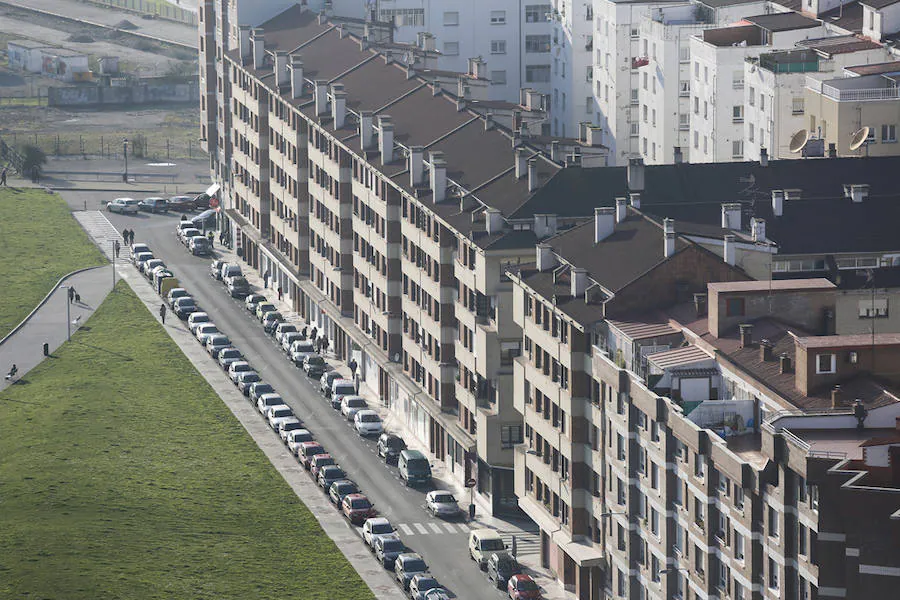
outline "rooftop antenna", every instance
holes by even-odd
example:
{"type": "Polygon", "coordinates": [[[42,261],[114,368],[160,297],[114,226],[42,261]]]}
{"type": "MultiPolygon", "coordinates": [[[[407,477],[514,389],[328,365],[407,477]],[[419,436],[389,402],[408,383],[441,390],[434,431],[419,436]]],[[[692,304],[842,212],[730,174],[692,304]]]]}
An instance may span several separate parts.
{"type": "Polygon", "coordinates": [[[789,151],[795,154],[800,153],[807,144],[809,140],[809,132],[805,129],[801,129],[792,136],[789,146],[789,151]]]}
{"type": "Polygon", "coordinates": [[[849,148],[852,152],[857,150],[864,145],[866,149],[866,155],[868,158],[868,145],[867,141],[872,128],[868,126],[864,126],[854,133],[851,138],[849,148]]]}

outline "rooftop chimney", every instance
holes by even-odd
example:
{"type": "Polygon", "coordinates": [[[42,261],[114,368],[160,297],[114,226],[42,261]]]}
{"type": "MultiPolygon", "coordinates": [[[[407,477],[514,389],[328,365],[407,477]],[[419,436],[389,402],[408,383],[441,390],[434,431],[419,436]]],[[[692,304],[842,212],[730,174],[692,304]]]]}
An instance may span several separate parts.
{"type": "Polygon", "coordinates": [[[290,84],[290,73],[288,67],[288,52],[279,50],[275,52],[274,61],[274,73],[276,81],[276,87],[279,89],[290,84]]]}
{"type": "Polygon", "coordinates": [[[343,88],[343,84],[332,84],[332,114],[335,130],[342,129],[345,123],[346,113],[346,99],[347,95],[343,88]]]}
{"type": "Polygon", "coordinates": [[[632,192],[629,194],[630,198],[630,202],[632,207],[637,210],[640,210],[641,206],[641,192],[632,192]]]}
{"type": "Polygon", "coordinates": [[[480,56],[478,57],[468,59],[469,75],[476,79],[483,79],[487,78],[487,63],[480,56]]]}
{"type": "Polygon", "coordinates": [[[587,124],[585,134],[585,145],[591,147],[598,147],[602,145],[602,128],[599,126],[587,124]]]}
{"type": "Polygon", "coordinates": [[[829,143],[828,146],[827,152],[828,158],[837,158],[837,153],[836,144],[834,143],[829,143]]]}
{"type": "Polygon", "coordinates": [[[527,160],[527,169],[528,187],[529,193],[534,192],[538,187],[537,161],[534,157],[527,160]]]}
{"type": "Polygon", "coordinates": [[[681,146],[675,146],[674,149],[674,161],[673,159],[674,164],[683,164],[683,154],[681,146]]]}
{"type": "Polygon", "coordinates": [[[760,147],[760,167],[767,167],[769,162],[768,152],[765,147],[760,147]]]}
{"type": "Polygon", "coordinates": [[[560,150],[560,142],[557,140],[553,140],[550,145],[550,156],[551,160],[555,162],[559,162],[563,159],[560,150]]]}
{"type": "Polygon", "coordinates": [[[243,61],[251,58],[252,54],[251,37],[251,28],[247,25],[239,25],[239,46],[240,56],[243,61]]]}
{"type": "Polygon", "coordinates": [[[301,55],[290,55],[290,71],[291,97],[295,99],[301,97],[303,93],[304,81],[304,66],[301,55]]]}
{"type": "Polygon", "coordinates": [[[446,163],[443,152],[435,151],[430,151],[430,185],[433,196],[433,202],[438,203],[444,201],[446,197],[447,181],[446,168],[446,163]]]}
{"type": "Polygon", "coordinates": [[[323,80],[314,80],[314,89],[315,111],[317,116],[325,116],[328,112],[328,107],[327,103],[328,99],[328,94],[327,81],[323,80]]]}
{"type": "Polygon", "coordinates": [[[493,208],[487,208],[485,211],[485,224],[486,230],[489,235],[500,233],[503,229],[504,219],[500,210],[493,208]]]}
{"type": "Polygon", "coordinates": [[[615,219],[616,223],[621,223],[626,219],[627,215],[627,208],[626,199],[623,197],[617,197],[615,200],[616,204],[615,209],[615,219]]]}
{"type": "Polygon", "coordinates": [[[425,186],[424,147],[420,146],[411,146],[409,149],[409,158],[410,184],[413,188],[425,186]]]}
{"type": "Polygon", "coordinates": [[[694,293],[694,303],[696,315],[698,317],[704,317],[707,313],[707,307],[708,297],[706,293],[694,293]]]}
{"type": "Polygon", "coordinates": [[[366,150],[371,149],[373,141],[373,113],[370,111],[360,111],[359,116],[359,130],[361,150],[366,150]]]}
{"type": "Polygon", "coordinates": [[[264,30],[257,28],[251,31],[250,38],[252,47],[253,61],[254,69],[262,69],[265,57],[265,47],[264,30]]]}
{"type": "Polygon", "coordinates": [[[675,251],[675,240],[674,219],[665,218],[663,223],[664,227],[664,257],[668,258],[674,255],[675,251]]]}
{"type": "Polygon", "coordinates": [[[850,196],[853,203],[861,203],[868,197],[870,185],[866,184],[852,184],[850,187],[850,196]]]}
{"type": "Polygon", "coordinates": [[[527,175],[527,168],[528,156],[531,152],[527,149],[522,147],[517,147],[515,151],[515,175],[517,179],[521,179],[527,175]]]}
{"type": "Polygon", "coordinates": [[[379,149],[383,166],[389,164],[393,161],[394,155],[394,145],[393,141],[394,135],[394,128],[391,117],[387,115],[383,115],[379,117],[379,149]]]}
{"type": "Polygon", "coordinates": [[[721,206],[721,227],[724,229],[741,230],[741,203],[723,203],[721,206]]]}
{"type": "Polygon", "coordinates": [[[798,189],[794,188],[794,189],[784,189],[785,196],[785,200],[789,202],[796,200],[800,200],[802,196],[802,189],[798,189]]]}
{"type": "Polygon", "coordinates": [[[642,158],[633,158],[628,160],[627,169],[627,186],[630,191],[635,192],[639,192],[644,190],[644,182],[645,166],[642,158]]]}
{"type": "Polygon", "coordinates": [[[736,236],[732,234],[724,235],[723,248],[723,258],[726,263],[732,266],[736,264],[736,236]]]}
{"type": "Polygon", "coordinates": [[[753,325],[751,324],[739,324],[740,340],[740,346],[743,348],[747,348],[752,347],[753,343],[753,335],[752,337],[753,325]]]}
{"type": "Polygon", "coordinates": [[[783,215],[783,208],[784,204],[785,194],[784,190],[772,190],[771,194],[772,196],[772,209],[774,216],[779,217],[783,215]]]}
{"type": "Polygon", "coordinates": [[[557,262],[555,255],[553,254],[551,246],[547,244],[536,244],[536,264],[538,271],[544,272],[556,266],[557,262]]]}
{"type": "Polygon", "coordinates": [[[570,272],[571,294],[574,298],[582,297],[587,287],[587,273],[586,269],[573,267],[570,272]]]}
{"type": "Polygon", "coordinates": [[[594,221],[594,244],[598,243],[609,237],[615,231],[615,209],[608,207],[598,207],[594,209],[595,216],[594,221]]]}
{"type": "Polygon", "coordinates": [[[766,222],[764,219],[753,217],[751,220],[751,233],[754,242],[766,242],[766,222]]]}
{"type": "Polygon", "coordinates": [[[428,32],[421,32],[421,31],[417,33],[417,44],[420,49],[427,52],[431,52],[435,51],[436,47],[435,42],[435,36],[428,32]]]}
{"type": "Polygon", "coordinates": [[[779,358],[779,370],[780,374],[787,374],[791,372],[792,368],[791,362],[791,358],[786,354],[781,354],[779,358]]]}
{"type": "Polygon", "coordinates": [[[835,409],[842,407],[842,393],[840,385],[835,385],[831,391],[831,408],[835,409]]]}
{"type": "Polygon", "coordinates": [[[768,362],[774,360],[773,351],[773,345],[768,339],[764,339],[760,341],[760,360],[763,362],[768,362]]]}

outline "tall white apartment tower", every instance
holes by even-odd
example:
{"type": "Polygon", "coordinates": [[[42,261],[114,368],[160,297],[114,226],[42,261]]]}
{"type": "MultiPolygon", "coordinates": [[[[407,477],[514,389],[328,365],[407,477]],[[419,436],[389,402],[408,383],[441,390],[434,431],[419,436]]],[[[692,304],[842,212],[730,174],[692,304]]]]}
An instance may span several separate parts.
{"type": "Polygon", "coordinates": [[[593,25],[593,5],[583,0],[554,0],[553,10],[549,17],[552,24],[552,50],[551,133],[556,136],[569,137],[578,136],[579,122],[595,123],[596,107],[593,91],[594,70],[592,61],[594,44],[593,25]]]}

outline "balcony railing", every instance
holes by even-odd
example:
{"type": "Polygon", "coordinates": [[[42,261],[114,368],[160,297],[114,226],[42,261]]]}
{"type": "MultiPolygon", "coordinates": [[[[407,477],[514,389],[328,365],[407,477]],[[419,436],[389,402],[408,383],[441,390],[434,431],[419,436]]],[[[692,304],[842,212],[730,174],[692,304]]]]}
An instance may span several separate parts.
{"type": "Polygon", "coordinates": [[[842,102],[883,100],[900,99],[900,88],[892,87],[869,89],[840,89],[823,83],[821,93],[826,96],[842,102]]]}

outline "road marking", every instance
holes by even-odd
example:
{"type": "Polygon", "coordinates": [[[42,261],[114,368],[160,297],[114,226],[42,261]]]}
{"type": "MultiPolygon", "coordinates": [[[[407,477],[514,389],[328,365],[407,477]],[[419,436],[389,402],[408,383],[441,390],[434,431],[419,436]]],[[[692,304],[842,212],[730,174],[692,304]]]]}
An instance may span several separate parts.
{"type": "Polygon", "coordinates": [[[444,523],[444,526],[446,530],[450,533],[456,533],[456,529],[454,528],[453,524],[449,523],[444,523]]]}
{"type": "Polygon", "coordinates": [[[459,529],[464,533],[469,533],[470,529],[468,525],[464,523],[459,523],[461,524],[458,524],[459,529]]]}
{"type": "Polygon", "coordinates": [[[414,525],[418,532],[422,534],[428,534],[428,530],[420,523],[415,523],[414,525]]]}
{"type": "Polygon", "coordinates": [[[443,532],[439,525],[435,523],[429,523],[429,525],[433,531],[437,534],[442,534],[443,532]]]}
{"type": "Polygon", "coordinates": [[[399,524],[398,527],[407,535],[415,535],[415,534],[411,528],[406,524],[399,524]]]}

